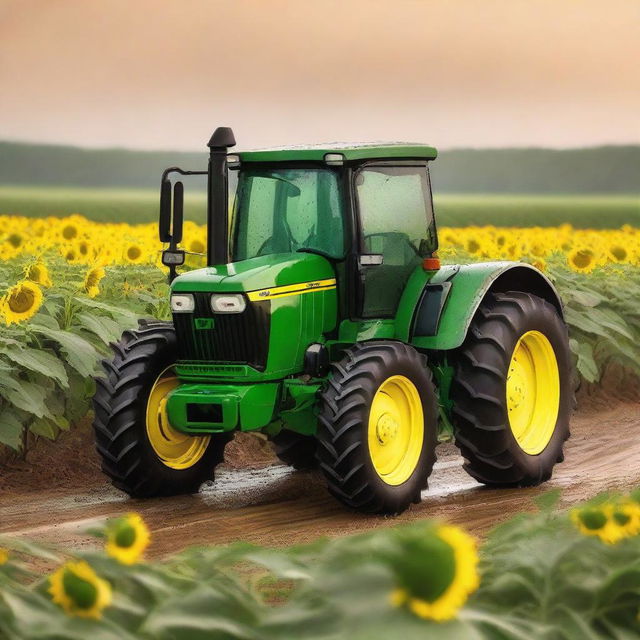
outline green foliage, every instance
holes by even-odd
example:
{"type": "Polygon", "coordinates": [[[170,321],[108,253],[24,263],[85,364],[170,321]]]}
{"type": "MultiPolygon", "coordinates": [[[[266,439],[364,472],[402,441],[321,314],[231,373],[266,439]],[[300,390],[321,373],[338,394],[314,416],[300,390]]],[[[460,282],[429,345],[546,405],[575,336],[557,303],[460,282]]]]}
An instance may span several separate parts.
{"type": "Polygon", "coordinates": [[[571,349],[576,358],[577,369],[582,378],[589,382],[597,382],[605,365],[611,361],[618,362],[627,369],[640,375],[640,281],[640,270],[634,266],[613,265],[598,269],[587,275],[573,273],[550,262],[550,274],[564,301],[566,310],[566,320],[569,327],[571,339],[571,349]]]}
{"type": "MultiPolygon", "coordinates": [[[[48,259],[54,286],[45,290],[45,302],[36,315],[27,322],[2,327],[0,335],[0,444],[24,451],[30,440],[28,434],[52,439],[86,414],[94,391],[93,375],[98,374],[98,361],[107,355],[109,342],[118,340],[125,329],[135,328],[140,317],[165,317],[167,313],[167,287],[162,272],[152,267],[107,267],[107,277],[100,283],[103,292],[99,301],[88,297],[81,290],[86,267],[69,265],[62,261],[48,259]]],[[[23,278],[24,260],[0,263],[0,282],[11,283],[23,278]]]]}
{"type": "MultiPolygon", "coordinates": [[[[438,523],[420,522],[407,526],[381,529],[371,533],[284,549],[267,549],[239,543],[226,547],[191,548],[162,562],[124,566],[100,552],[81,552],[73,555],[87,561],[99,577],[108,581],[115,596],[99,620],[72,618],[50,600],[48,579],[31,566],[59,566],[67,555],[23,541],[1,540],[0,544],[10,549],[9,561],[0,567],[0,636],[10,639],[99,638],[298,640],[387,640],[391,638],[449,640],[575,640],[636,638],[640,632],[640,538],[637,534],[611,546],[581,534],[566,513],[552,511],[559,495],[544,497],[539,513],[520,515],[491,531],[480,550],[481,585],[451,620],[444,622],[427,621],[392,603],[391,595],[398,585],[396,562],[401,559],[404,566],[426,566],[422,542],[438,523]]],[[[611,503],[617,496],[599,496],[593,504],[611,503]]]]}

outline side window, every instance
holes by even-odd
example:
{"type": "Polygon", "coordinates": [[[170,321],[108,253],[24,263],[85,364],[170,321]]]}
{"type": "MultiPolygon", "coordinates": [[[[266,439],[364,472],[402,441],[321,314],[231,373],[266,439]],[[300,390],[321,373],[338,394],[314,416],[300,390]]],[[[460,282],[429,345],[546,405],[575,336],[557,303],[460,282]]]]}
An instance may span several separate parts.
{"type": "Polygon", "coordinates": [[[259,254],[265,241],[273,236],[274,209],[275,197],[277,182],[268,177],[251,176],[244,181],[237,196],[237,209],[234,214],[237,218],[238,222],[235,260],[242,260],[259,254]]]}
{"type": "Polygon", "coordinates": [[[362,246],[365,253],[382,254],[383,264],[364,267],[364,296],[363,317],[387,317],[395,315],[399,300],[410,274],[421,262],[423,257],[430,255],[436,248],[433,214],[426,166],[396,166],[381,165],[366,167],[357,172],[355,179],[357,201],[362,232],[362,246]]]}

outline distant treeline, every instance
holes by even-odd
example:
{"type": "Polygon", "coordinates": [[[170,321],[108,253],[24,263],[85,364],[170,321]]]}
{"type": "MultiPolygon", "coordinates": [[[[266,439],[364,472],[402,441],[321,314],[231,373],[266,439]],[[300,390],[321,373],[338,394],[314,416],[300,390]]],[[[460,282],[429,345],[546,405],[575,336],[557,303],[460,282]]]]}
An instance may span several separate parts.
{"type": "MultiPolygon", "coordinates": [[[[434,191],[442,193],[640,193],[640,145],[632,146],[609,146],[564,150],[538,148],[498,149],[462,149],[443,151],[431,167],[434,191]]],[[[132,188],[157,187],[163,168],[175,165],[193,169],[206,167],[207,153],[133,151],[120,149],[93,150],[64,146],[50,146],[0,142],[0,185],[51,185],[75,187],[107,187],[132,188]]]]}

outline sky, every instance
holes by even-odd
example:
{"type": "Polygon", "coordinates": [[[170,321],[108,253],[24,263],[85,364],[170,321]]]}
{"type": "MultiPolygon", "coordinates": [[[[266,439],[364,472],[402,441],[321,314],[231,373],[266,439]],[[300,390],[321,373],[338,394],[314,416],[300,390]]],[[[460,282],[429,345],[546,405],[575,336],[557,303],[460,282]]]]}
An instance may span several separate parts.
{"type": "Polygon", "coordinates": [[[240,148],[328,141],[402,140],[430,143],[440,148],[522,146],[572,147],[640,142],[640,0],[0,0],[0,139],[99,147],[202,150],[216,125],[233,126],[240,148]]]}

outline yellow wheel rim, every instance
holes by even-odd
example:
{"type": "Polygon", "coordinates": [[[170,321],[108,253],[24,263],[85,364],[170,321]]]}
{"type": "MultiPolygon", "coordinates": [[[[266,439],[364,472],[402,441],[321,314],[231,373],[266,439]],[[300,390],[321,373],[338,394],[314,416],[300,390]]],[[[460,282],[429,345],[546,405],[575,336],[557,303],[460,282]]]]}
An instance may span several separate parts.
{"type": "Polygon", "coordinates": [[[178,386],[179,382],[171,366],[162,372],[152,387],[147,404],[146,417],[146,429],[149,442],[160,460],[167,466],[174,469],[186,469],[196,464],[203,456],[210,441],[210,436],[201,436],[193,437],[180,432],[171,427],[167,416],[166,403],[169,393],[178,386]]]}
{"type": "Polygon", "coordinates": [[[507,377],[506,394],[510,428],[520,448],[530,455],[537,455],[546,448],[554,432],[557,420],[560,397],[560,382],[557,362],[553,348],[546,336],[538,331],[530,331],[521,336],[513,352],[507,377]]]}
{"type": "Polygon", "coordinates": [[[414,384],[404,376],[397,375],[388,378],[379,387],[372,402],[368,425],[368,444],[370,457],[375,470],[385,483],[395,486],[407,481],[416,468],[422,450],[424,434],[424,423],[422,406],[419,394],[414,384]]]}

